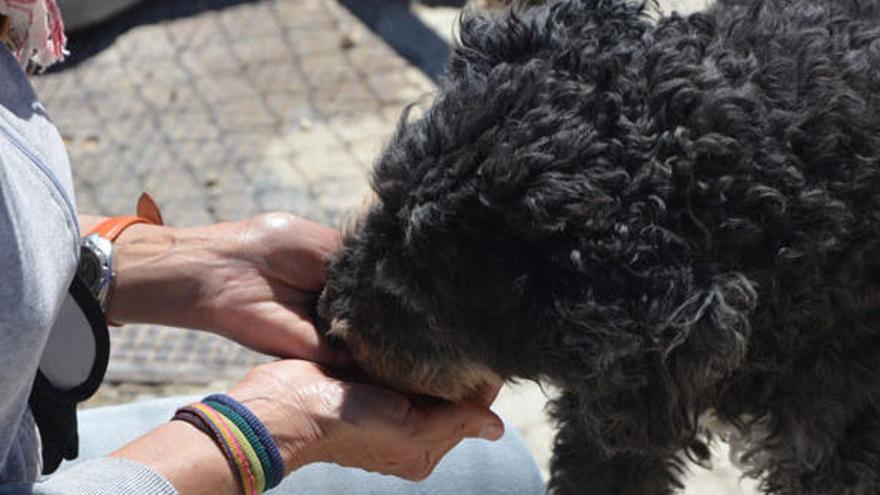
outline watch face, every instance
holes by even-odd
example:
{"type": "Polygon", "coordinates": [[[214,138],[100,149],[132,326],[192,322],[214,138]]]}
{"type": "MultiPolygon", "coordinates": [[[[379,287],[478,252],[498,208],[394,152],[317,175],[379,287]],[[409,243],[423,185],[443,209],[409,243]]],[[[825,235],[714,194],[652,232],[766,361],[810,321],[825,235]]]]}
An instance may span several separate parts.
{"type": "Polygon", "coordinates": [[[101,261],[91,249],[84,245],[81,248],[81,258],[77,270],[78,275],[79,275],[84,283],[91,289],[95,288],[101,277],[101,261]]]}

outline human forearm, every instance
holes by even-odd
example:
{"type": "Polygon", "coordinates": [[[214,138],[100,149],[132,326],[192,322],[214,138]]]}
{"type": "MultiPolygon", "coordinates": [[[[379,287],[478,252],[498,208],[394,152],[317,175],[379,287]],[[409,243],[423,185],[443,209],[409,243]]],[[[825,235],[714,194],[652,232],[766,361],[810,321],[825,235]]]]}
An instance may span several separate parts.
{"type": "Polygon", "coordinates": [[[212,290],[207,282],[235,268],[231,266],[231,255],[227,255],[238,231],[235,224],[223,224],[198,228],[177,228],[140,224],[128,228],[115,243],[113,263],[117,281],[108,305],[108,318],[121,323],[150,323],[218,331],[211,309],[204,304],[213,300],[204,292],[212,290]]]}
{"type": "MultiPolygon", "coordinates": [[[[498,389],[460,404],[416,405],[407,397],[390,390],[370,384],[340,381],[315,363],[295,360],[280,360],[257,367],[227,393],[253,415],[277,445],[286,475],[313,462],[331,462],[416,480],[424,479],[448,450],[465,437],[499,438],[503,432],[501,420],[487,408],[498,389]]],[[[183,494],[215,494],[236,493],[239,483],[218,442],[187,422],[172,420],[113,453],[111,457],[135,462],[164,477],[183,494]]],[[[206,407],[213,399],[209,399],[199,407],[206,407]]]]}
{"type": "Polygon", "coordinates": [[[112,458],[102,458],[79,462],[73,466],[56,473],[47,479],[36,482],[29,482],[14,484],[0,484],[0,495],[56,495],[60,493],[67,495],[115,494],[120,495],[177,495],[177,490],[163,476],[144,465],[124,459],[112,458]]]}
{"type": "Polygon", "coordinates": [[[232,471],[221,451],[208,436],[186,423],[174,421],[165,424],[112,453],[110,457],[133,461],[148,467],[165,478],[183,495],[197,494],[218,495],[239,493],[239,487],[232,471]]]}
{"type": "MultiPolygon", "coordinates": [[[[217,444],[207,435],[188,423],[180,421],[170,421],[110,454],[110,458],[123,459],[135,462],[162,476],[182,495],[220,495],[241,493],[239,482],[236,478],[232,467],[217,444]]],[[[304,414],[292,422],[290,417],[272,423],[273,434],[279,443],[279,449],[285,468],[285,475],[315,459],[306,460],[312,443],[299,433],[298,427],[308,423],[304,414]]],[[[262,417],[273,416],[254,408],[254,412],[262,417]]]]}
{"type": "MultiPolygon", "coordinates": [[[[183,229],[144,224],[135,224],[124,231],[114,244],[113,267],[116,274],[116,282],[109,301],[108,316],[111,320],[121,323],[154,323],[199,328],[203,328],[194,306],[197,300],[201,284],[212,260],[216,260],[216,256],[206,256],[211,249],[218,249],[222,243],[218,237],[222,237],[222,231],[232,230],[226,225],[214,226],[208,233],[201,229],[183,229]]],[[[107,218],[80,214],[79,218],[83,235],[107,218]]]]}
{"type": "MultiPolygon", "coordinates": [[[[108,310],[111,320],[122,323],[152,323],[211,331],[263,352],[281,356],[305,358],[331,364],[340,364],[346,358],[322,342],[311,320],[315,301],[323,284],[323,268],[327,258],[338,246],[338,232],[288,213],[271,213],[236,222],[189,228],[137,224],[127,228],[115,243],[113,265],[117,275],[116,288],[111,293],[108,310]]],[[[86,232],[104,218],[83,215],[79,218],[86,232]]]]}

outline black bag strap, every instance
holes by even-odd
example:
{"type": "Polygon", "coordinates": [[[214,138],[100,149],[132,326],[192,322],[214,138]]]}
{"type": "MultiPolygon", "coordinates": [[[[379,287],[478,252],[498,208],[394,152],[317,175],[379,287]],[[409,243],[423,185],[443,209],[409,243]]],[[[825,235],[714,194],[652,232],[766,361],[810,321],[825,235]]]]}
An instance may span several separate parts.
{"type": "Polygon", "coordinates": [[[41,370],[37,371],[29,401],[30,409],[39,430],[42,444],[43,474],[49,474],[55,471],[63,459],[72,460],[78,456],[78,441],[76,410],[77,404],[84,401],[93,395],[103,380],[108,365],[110,344],[108,330],[104,315],[99,305],[83,281],[76,275],[71,285],[68,295],[82,313],[89,328],[69,328],[64,326],[69,322],[58,322],[51,332],[78,332],[77,338],[93,338],[95,346],[95,357],[87,378],[84,382],[72,388],[60,388],[52,383],[41,370]]]}

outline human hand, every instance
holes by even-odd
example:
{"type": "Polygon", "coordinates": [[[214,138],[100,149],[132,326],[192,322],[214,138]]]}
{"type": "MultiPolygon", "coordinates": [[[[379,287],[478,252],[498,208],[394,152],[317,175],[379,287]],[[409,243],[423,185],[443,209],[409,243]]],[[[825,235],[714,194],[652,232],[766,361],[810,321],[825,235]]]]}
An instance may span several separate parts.
{"type": "Polygon", "coordinates": [[[369,384],[346,382],[328,375],[319,365],[306,361],[285,360],[262,365],[249,373],[229,394],[250,408],[272,433],[282,453],[288,473],[304,465],[314,462],[329,462],[414,480],[426,479],[445,454],[467,436],[496,440],[503,435],[503,423],[488,407],[497,395],[498,387],[491,386],[465,403],[453,404],[415,405],[411,398],[385,388],[369,384]]]}
{"type": "Polygon", "coordinates": [[[112,320],[124,322],[147,322],[212,331],[256,350],[279,356],[303,358],[330,364],[340,364],[348,359],[343,352],[328,347],[320,338],[311,318],[313,306],[323,285],[325,259],[339,246],[339,232],[287,213],[270,213],[239,222],[192,228],[175,228],[147,225],[136,225],[126,230],[117,242],[114,260],[117,276],[117,285],[107,313],[112,320]]]}

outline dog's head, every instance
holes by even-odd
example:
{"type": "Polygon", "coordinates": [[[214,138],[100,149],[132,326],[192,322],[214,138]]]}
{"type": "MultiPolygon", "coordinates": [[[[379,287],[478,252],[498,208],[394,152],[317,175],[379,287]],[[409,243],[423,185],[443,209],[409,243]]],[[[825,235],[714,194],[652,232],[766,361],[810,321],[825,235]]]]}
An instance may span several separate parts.
{"type": "Polygon", "coordinates": [[[332,322],[330,335],[344,340],[369,373],[400,388],[453,399],[461,398],[486,381],[511,378],[548,379],[567,388],[582,391],[584,412],[608,447],[644,444],[691,429],[698,393],[734,367],[743,356],[755,291],[744,276],[718,272],[714,265],[691,257],[701,235],[681,201],[682,180],[671,161],[689,159],[676,146],[677,135],[665,130],[660,114],[678,111],[650,86],[645,74],[653,27],[639,7],[612,1],[574,0],[493,17],[464,17],[448,77],[427,114],[410,122],[405,118],[377,164],[373,178],[374,200],[345,239],[339,258],[331,265],[319,312],[332,322]]]}

